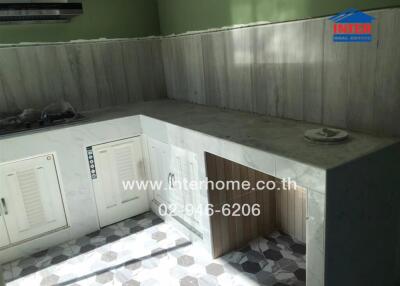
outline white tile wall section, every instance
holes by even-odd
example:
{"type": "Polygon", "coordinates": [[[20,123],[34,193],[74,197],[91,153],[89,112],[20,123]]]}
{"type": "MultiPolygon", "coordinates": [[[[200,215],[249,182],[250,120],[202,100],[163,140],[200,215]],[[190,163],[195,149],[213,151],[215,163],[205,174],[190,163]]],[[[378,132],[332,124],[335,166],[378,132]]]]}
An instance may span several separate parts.
{"type": "Polygon", "coordinates": [[[323,194],[325,193],[326,171],[318,168],[307,165],[288,159],[278,156],[276,156],[276,177],[282,179],[289,178],[294,181],[298,185],[302,187],[311,187],[315,191],[319,192],[323,194]]]}
{"type": "Polygon", "coordinates": [[[312,190],[308,190],[308,200],[307,205],[308,209],[308,213],[306,225],[307,253],[306,257],[307,265],[307,285],[324,286],[325,260],[325,212],[326,198],[324,194],[321,194],[312,190]]]}

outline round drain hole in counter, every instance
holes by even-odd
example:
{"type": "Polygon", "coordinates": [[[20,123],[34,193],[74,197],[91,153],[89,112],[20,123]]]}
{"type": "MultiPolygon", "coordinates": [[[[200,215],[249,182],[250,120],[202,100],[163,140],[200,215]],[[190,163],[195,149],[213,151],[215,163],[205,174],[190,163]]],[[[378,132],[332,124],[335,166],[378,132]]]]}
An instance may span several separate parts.
{"type": "Polygon", "coordinates": [[[349,135],[347,131],[337,129],[329,128],[318,128],[320,129],[315,129],[307,130],[304,134],[305,138],[311,142],[332,144],[339,143],[343,142],[348,139],[349,135]]]}

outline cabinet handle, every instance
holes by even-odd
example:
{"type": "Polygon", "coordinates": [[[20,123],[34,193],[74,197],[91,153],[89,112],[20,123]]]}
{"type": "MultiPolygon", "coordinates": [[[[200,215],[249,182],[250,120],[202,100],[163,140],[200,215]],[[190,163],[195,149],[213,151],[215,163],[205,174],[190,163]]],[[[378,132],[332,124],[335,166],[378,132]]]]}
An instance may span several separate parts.
{"type": "Polygon", "coordinates": [[[171,174],[171,188],[174,188],[175,182],[175,176],[172,172],[171,174]]]}
{"type": "Polygon", "coordinates": [[[4,214],[7,215],[8,215],[8,211],[6,203],[4,198],[1,198],[2,205],[4,210],[4,214]]]}
{"type": "Polygon", "coordinates": [[[169,173],[168,176],[168,185],[170,189],[171,187],[171,175],[173,174],[169,173]]]}

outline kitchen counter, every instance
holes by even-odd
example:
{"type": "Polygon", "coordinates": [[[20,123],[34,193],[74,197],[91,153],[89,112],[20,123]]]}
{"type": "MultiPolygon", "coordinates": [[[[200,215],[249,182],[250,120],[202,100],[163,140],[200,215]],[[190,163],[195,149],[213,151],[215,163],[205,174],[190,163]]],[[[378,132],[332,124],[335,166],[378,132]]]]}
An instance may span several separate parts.
{"type": "MultiPolygon", "coordinates": [[[[304,131],[322,126],[301,122],[281,119],[170,100],[157,100],[82,113],[87,119],[70,125],[65,125],[0,136],[0,163],[51,153],[56,154],[65,194],[65,201],[69,214],[70,228],[26,244],[26,248],[36,252],[49,246],[98,230],[98,221],[86,151],[87,147],[141,135],[145,138],[159,141],[197,154],[202,178],[206,176],[204,152],[208,152],[280,179],[290,178],[307,191],[307,232],[306,236],[307,252],[307,285],[339,285],[342,280],[356,281],[360,276],[356,270],[350,278],[348,269],[366,269],[373,266],[390,282],[395,275],[397,266],[392,253],[399,231],[394,225],[398,225],[399,210],[394,202],[398,201],[397,187],[400,183],[397,174],[397,167],[400,161],[400,140],[395,138],[385,138],[351,132],[349,141],[336,145],[323,145],[311,143],[303,138],[304,131]],[[376,249],[377,264],[372,264],[365,249],[378,242],[382,242],[376,249]],[[347,254],[345,262],[337,253],[347,254]],[[390,260],[391,270],[386,266],[390,260]]],[[[209,217],[205,215],[200,217],[204,246],[210,252],[212,248],[209,217]]],[[[0,253],[0,257],[9,261],[19,255],[14,247],[0,253]]],[[[203,190],[200,197],[201,205],[209,204],[207,190],[203,190]]]]}
{"type": "Polygon", "coordinates": [[[172,100],[156,100],[158,101],[143,102],[82,113],[87,119],[70,125],[64,125],[26,132],[17,133],[0,137],[0,139],[22,136],[35,132],[48,132],[55,129],[65,128],[124,117],[136,115],[144,115],[199,132],[277,155],[321,169],[330,169],[396,143],[399,139],[372,136],[355,132],[350,132],[350,139],[344,143],[333,145],[327,145],[312,143],[304,139],[303,135],[306,130],[320,127],[322,126],[297,121],[281,119],[212,107],[193,104],[172,100]]]}

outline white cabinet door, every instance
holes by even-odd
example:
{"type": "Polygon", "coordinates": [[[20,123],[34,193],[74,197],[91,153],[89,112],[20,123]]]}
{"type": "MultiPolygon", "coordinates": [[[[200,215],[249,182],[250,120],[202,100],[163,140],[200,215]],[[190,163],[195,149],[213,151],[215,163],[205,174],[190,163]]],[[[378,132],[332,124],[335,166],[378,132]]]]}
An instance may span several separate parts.
{"type": "Polygon", "coordinates": [[[155,199],[160,203],[171,204],[170,188],[171,178],[170,168],[171,162],[171,154],[169,145],[163,143],[149,138],[148,142],[149,160],[151,172],[151,178],[154,184],[159,184],[159,186],[154,186],[153,190],[155,199]]]}
{"type": "Polygon", "coordinates": [[[141,138],[138,137],[130,139],[94,146],[93,149],[97,173],[97,178],[93,182],[98,211],[99,220],[102,227],[128,218],[145,212],[149,210],[149,205],[147,193],[146,189],[140,189],[136,182],[145,182],[146,178],[143,159],[142,146],[141,138]]]}
{"type": "MultiPolygon", "coordinates": [[[[8,236],[8,232],[6,228],[5,223],[3,219],[4,215],[4,211],[3,213],[1,208],[0,206],[0,248],[7,246],[9,244],[10,244],[9,238],[8,236]]],[[[1,273],[1,268],[0,271],[1,273]]]]}
{"type": "Polygon", "coordinates": [[[190,205],[190,209],[186,207],[185,220],[191,224],[194,224],[195,226],[199,225],[200,221],[200,214],[202,210],[200,208],[201,201],[200,200],[200,194],[201,190],[200,185],[199,164],[198,159],[196,154],[192,152],[187,152],[186,157],[186,172],[185,176],[189,182],[199,182],[194,184],[195,188],[190,188],[184,192],[184,196],[185,204],[186,206],[190,205]]]}
{"type": "Polygon", "coordinates": [[[7,227],[11,243],[15,243],[44,234],[50,231],[65,227],[67,223],[55,164],[53,155],[48,155],[11,163],[2,164],[0,167],[0,198],[4,215],[4,219],[7,227]]]}
{"type": "Polygon", "coordinates": [[[170,183],[169,196],[175,210],[175,215],[185,220],[185,213],[186,209],[185,200],[185,193],[188,192],[187,187],[188,183],[187,178],[187,153],[185,150],[178,148],[174,146],[171,146],[171,159],[169,168],[170,174],[170,183]]]}
{"type": "Polygon", "coordinates": [[[189,188],[194,185],[190,183],[193,181],[199,185],[199,169],[197,157],[195,153],[179,148],[175,146],[171,146],[149,138],[148,142],[150,166],[153,180],[162,182],[164,187],[162,190],[154,190],[155,199],[160,203],[166,203],[175,214],[192,226],[197,227],[199,223],[199,219],[200,189],[189,188]]]}
{"type": "Polygon", "coordinates": [[[200,195],[199,166],[196,154],[190,151],[174,146],[172,146],[171,149],[172,158],[171,167],[170,167],[173,179],[172,186],[172,200],[176,205],[178,210],[181,210],[178,216],[191,225],[195,227],[199,224],[200,200],[200,195]]]}

